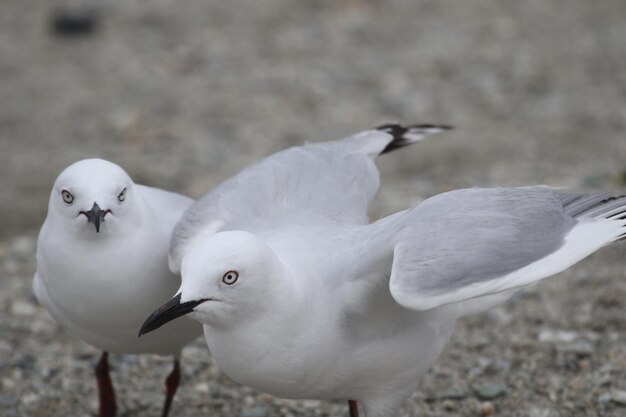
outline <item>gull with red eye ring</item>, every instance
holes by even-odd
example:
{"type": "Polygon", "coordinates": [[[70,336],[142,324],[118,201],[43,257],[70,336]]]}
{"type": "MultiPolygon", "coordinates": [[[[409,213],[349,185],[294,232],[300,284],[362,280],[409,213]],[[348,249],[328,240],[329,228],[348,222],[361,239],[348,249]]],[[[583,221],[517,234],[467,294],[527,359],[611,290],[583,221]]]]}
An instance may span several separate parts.
{"type": "Polygon", "coordinates": [[[417,388],[420,379],[442,352],[459,318],[488,309],[505,301],[518,290],[561,272],[606,245],[626,238],[626,197],[608,193],[578,193],[541,186],[513,188],[479,188],[449,191],[370,224],[366,210],[378,185],[378,176],[371,159],[386,149],[393,149],[394,134],[402,135],[402,127],[388,127],[381,132],[370,132],[340,141],[309,145],[280,152],[242,171],[193,205],[175,228],[170,255],[171,268],[181,271],[182,283],[172,299],[148,317],[139,332],[143,335],[186,315],[201,322],[212,357],[224,373],[237,382],[282,398],[349,400],[351,417],[358,416],[357,402],[361,404],[367,417],[392,417],[417,388]],[[237,285],[224,285],[225,271],[238,271],[237,285]]]}

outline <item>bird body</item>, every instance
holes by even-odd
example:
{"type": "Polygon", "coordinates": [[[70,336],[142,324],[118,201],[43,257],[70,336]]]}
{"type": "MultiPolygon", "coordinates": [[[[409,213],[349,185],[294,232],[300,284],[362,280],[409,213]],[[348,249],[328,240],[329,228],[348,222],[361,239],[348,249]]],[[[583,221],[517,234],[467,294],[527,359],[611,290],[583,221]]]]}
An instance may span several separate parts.
{"type": "MultiPolygon", "coordinates": [[[[38,270],[34,279],[34,288],[37,298],[48,310],[52,316],[70,332],[93,346],[109,352],[138,354],[151,353],[166,355],[179,355],[183,346],[199,335],[196,324],[188,320],[183,321],[173,328],[155,334],[148,338],[137,339],[136,328],[141,324],[146,314],[157,308],[163,296],[169,295],[179,287],[179,280],[167,270],[167,251],[169,243],[169,235],[176,220],[175,216],[155,219],[148,216],[141,219],[147,227],[135,223],[118,234],[104,229],[97,236],[92,230],[80,231],[81,238],[67,231],[61,222],[47,220],[42,228],[38,242],[37,264],[38,270]]],[[[137,206],[144,213],[152,211],[141,195],[146,190],[153,193],[148,187],[136,186],[138,193],[137,206]]],[[[172,202],[180,214],[190,201],[172,193],[172,202]]]]}
{"type": "Polygon", "coordinates": [[[390,130],[391,134],[371,132],[339,141],[301,147],[275,154],[222,184],[189,209],[174,230],[169,266],[181,271],[182,283],[177,295],[147,318],[139,334],[145,333],[185,314],[203,323],[205,339],[219,367],[234,380],[280,397],[357,400],[362,404],[368,417],[393,417],[405,400],[415,391],[421,375],[432,365],[448,341],[458,318],[485,310],[505,300],[521,288],[562,271],[603,246],[626,236],[626,198],[610,195],[573,193],[542,186],[531,187],[457,190],[434,196],[406,210],[369,224],[365,211],[378,185],[378,174],[371,160],[397,139],[398,131],[390,130]]]}
{"type": "Polygon", "coordinates": [[[373,159],[394,145],[392,149],[419,142],[431,135],[450,128],[446,126],[420,125],[403,128],[392,125],[398,130],[391,133],[381,130],[365,131],[340,140],[310,144],[300,147],[293,147],[277,153],[246,168],[214,189],[189,208],[174,229],[169,256],[169,264],[172,271],[179,272],[182,258],[196,240],[221,230],[248,230],[262,235],[270,233],[276,228],[307,226],[308,230],[312,224],[352,225],[368,223],[367,207],[375,195],[379,185],[379,175],[373,159]]]}
{"type": "Polygon", "coordinates": [[[179,286],[180,280],[167,269],[167,252],[172,229],[184,211],[194,201],[179,194],[135,184],[119,166],[105,160],[89,159],[72,164],[60,174],[52,189],[47,216],[39,235],[36,258],[37,268],[33,282],[34,292],[40,303],[44,305],[54,319],[70,332],[88,343],[106,352],[138,354],[145,353],[179,356],[183,347],[201,334],[201,327],[191,320],[182,320],[145,339],[137,339],[136,330],[146,315],[159,305],[161,299],[171,294],[179,286]]]}
{"type": "MultiPolygon", "coordinates": [[[[402,402],[416,390],[420,377],[430,368],[449,340],[457,318],[484,311],[509,298],[513,292],[528,284],[561,271],[601,247],[626,234],[626,219],[606,219],[612,212],[600,210],[596,217],[568,215],[558,192],[543,186],[512,189],[478,189],[462,190],[435,197],[453,205],[475,197],[477,206],[443,210],[436,220],[422,213],[419,206],[378,224],[332,228],[307,233],[297,240],[297,230],[269,233],[262,239],[246,232],[225,231],[206,238],[191,249],[182,261],[181,302],[201,298],[210,299],[188,314],[203,323],[205,338],[214,358],[224,372],[237,382],[283,398],[350,399],[360,401],[369,417],[394,415],[402,402]],[[237,270],[243,285],[252,285],[251,297],[236,295],[232,301],[226,295],[229,288],[211,288],[211,284],[227,270],[237,270]],[[442,267],[463,261],[461,282],[445,282],[455,275],[447,270],[421,274],[419,268],[431,268],[442,258],[442,267]],[[498,215],[500,199],[513,204],[521,198],[531,212],[498,215]],[[550,224],[543,242],[524,225],[541,223],[542,214],[550,224]],[[459,247],[443,248],[436,246],[436,240],[460,234],[459,247]],[[237,312],[214,311],[214,299],[236,306],[237,312]],[[400,275],[411,272],[410,280],[421,283],[416,297],[400,275]],[[485,217],[485,224],[475,222],[486,213],[478,211],[480,205],[490,207],[493,213],[485,217]],[[417,258],[404,265],[407,242],[417,258]],[[473,255],[473,251],[485,252],[476,258],[462,258],[462,246],[473,255]],[[473,295],[475,286],[485,284],[478,295],[473,295]],[[439,299],[462,294],[439,305],[439,299]],[[490,239],[500,242],[499,246],[490,247],[490,239]],[[432,239],[423,239],[421,232],[428,232],[432,239]],[[497,258],[484,256],[493,249],[497,258]],[[460,221],[467,230],[455,229],[460,221]],[[441,230],[431,235],[428,227],[441,230]],[[517,224],[509,229],[507,219],[517,224]]],[[[623,217],[626,201],[623,197],[615,207],[623,217]]],[[[440,203],[425,200],[423,210],[440,203]]]]}
{"type": "MultiPolygon", "coordinates": [[[[447,319],[429,320],[430,314],[407,310],[396,303],[384,287],[365,283],[355,275],[349,278],[356,268],[349,268],[350,251],[342,253],[346,271],[334,283],[331,276],[303,269],[293,270],[283,262],[271,277],[263,275],[271,284],[272,291],[259,298],[249,313],[240,320],[205,315],[199,310],[189,314],[204,323],[205,338],[214,358],[224,372],[236,381],[276,396],[285,398],[352,399],[362,402],[366,407],[367,415],[380,415],[396,404],[387,404],[390,397],[406,396],[415,391],[421,374],[430,367],[445,345],[452,332],[455,318],[451,311],[447,319]]],[[[191,277],[198,273],[189,263],[200,261],[198,266],[206,273],[206,265],[195,256],[206,256],[205,246],[199,244],[197,252],[191,251],[183,264],[183,271],[191,277]]],[[[385,271],[372,271],[376,281],[384,275],[385,271]]],[[[276,252],[276,259],[284,258],[285,252],[276,252]]],[[[183,284],[182,295],[192,294],[183,284]]],[[[328,258],[321,256],[317,263],[325,263],[328,258]]],[[[245,279],[246,273],[239,268],[241,279],[245,279]]],[[[232,237],[231,232],[224,232],[229,241],[232,237]]],[[[295,248],[306,251],[309,245],[295,248]]],[[[225,241],[218,244],[224,248],[225,241]]]]}

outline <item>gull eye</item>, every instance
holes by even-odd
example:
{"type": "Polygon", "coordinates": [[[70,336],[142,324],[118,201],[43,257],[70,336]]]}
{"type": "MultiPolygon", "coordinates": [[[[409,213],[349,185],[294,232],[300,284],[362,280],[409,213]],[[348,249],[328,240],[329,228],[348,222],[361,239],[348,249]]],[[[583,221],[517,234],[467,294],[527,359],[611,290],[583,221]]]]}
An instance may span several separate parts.
{"type": "Polygon", "coordinates": [[[238,279],[238,272],[236,271],[232,270],[227,272],[223,275],[222,282],[228,285],[233,285],[238,279]]]}
{"type": "Polygon", "coordinates": [[[118,196],[117,198],[119,202],[121,202],[125,201],[126,195],[126,188],[124,188],[118,196]]]}
{"type": "Polygon", "coordinates": [[[62,190],[61,194],[62,194],[63,201],[68,204],[72,204],[74,200],[74,196],[68,191],[66,190],[62,190]]]}

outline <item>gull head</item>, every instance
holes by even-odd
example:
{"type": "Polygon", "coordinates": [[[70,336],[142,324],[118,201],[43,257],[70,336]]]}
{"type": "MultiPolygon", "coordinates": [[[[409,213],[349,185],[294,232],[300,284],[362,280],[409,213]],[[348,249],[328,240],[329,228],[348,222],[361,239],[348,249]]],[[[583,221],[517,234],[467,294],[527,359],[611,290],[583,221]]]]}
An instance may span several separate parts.
{"type": "Polygon", "coordinates": [[[221,327],[234,326],[244,320],[253,320],[261,316],[266,308],[272,308],[277,297],[286,292],[283,267],[270,247],[262,240],[253,234],[242,231],[227,231],[214,234],[196,243],[182,260],[181,269],[182,284],[175,297],[158,309],[146,320],[141,329],[139,335],[147,333],[180,316],[188,315],[206,325],[221,327]]]}
{"type": "Polygon", "coordinates": [[[76,230],[94,235],[98,234],[106,228],[110,228],[127,216],[134,198],[133,182],[123,169],[114,163],[100,159],[85,159],[71,165],[61,172],[54,184],[49,201],[48,218],[57,225],[68,230],[76,230]]]}

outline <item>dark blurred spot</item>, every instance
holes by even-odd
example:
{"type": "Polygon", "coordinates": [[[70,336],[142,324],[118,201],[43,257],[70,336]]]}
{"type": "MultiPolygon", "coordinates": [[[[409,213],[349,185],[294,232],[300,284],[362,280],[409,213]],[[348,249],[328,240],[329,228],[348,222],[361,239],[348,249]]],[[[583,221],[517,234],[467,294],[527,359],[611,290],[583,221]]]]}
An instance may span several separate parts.
{"type": "Polygon", "coordinates": [[[16,362],[15,365],[16,363],[17,368],[24,370],[29,370],[34,368],[35,360],[34,356],[31,355],[26,353],[27,354],[22,354],[16,362]]]}
{"type": "Polygon", "coordinates": [[[51,29],[54,34],[61,37],[70,37],[74,38],[88,36],[92,35],[97,30],[99,17],[97,11],[93,8],[87,6],[82,8],[63,8],[55,10],[52,14],[50,20],[51,29]]]}

